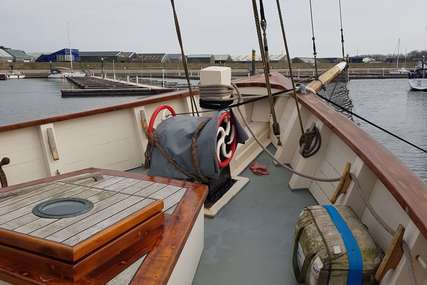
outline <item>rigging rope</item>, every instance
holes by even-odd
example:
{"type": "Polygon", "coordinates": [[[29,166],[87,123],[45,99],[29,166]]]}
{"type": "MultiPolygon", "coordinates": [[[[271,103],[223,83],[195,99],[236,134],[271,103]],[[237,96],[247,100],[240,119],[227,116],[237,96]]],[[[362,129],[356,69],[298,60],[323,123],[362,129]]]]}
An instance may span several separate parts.
{"type": "Polygon", "coordinates": [[[342,55],[344,61],[345,59],[345,52],[344,39],[343,24],[342,9],[341,0],[337,0],[339,1],[339,6],[340,24],[341,39],[341,43],[342,55]]]}
{"type": "Polygon", "coordinates": [[[400,136],[395,134],[388,130],[376,124],[360,115],[357,114],[338,104],[324,96],[315,91],[308,88],[305,89],[307,90],[314,94],[318,96],[329,103],[341,109],[345,112],[346,112],[355,117],[384,132],[407,144],[421,151],[422,152],[427,153],[427,149],[425,149],[405,139],[400,136]]]}
{"type": "Polygon", "coordinates": [[[314,21],[313,17],[312,0],[309,0],[310,11],[311,21],[312,40],[313,48],[314,66],[315,68],[315,78],[318,79],[318,75],[317,56],[316,43],[315,36],[314,21]]]}
{"type": "MultiPolygon", "coordinates": [[[[299,172],[293,169],[287,165],[275,158],[274,154],[271,153],[262,143],[256,135],[250,126],[245,117],[241,111],[239,106],[237,106],[237,110],[245,126],[254,139],[264,152],[272,158],[272,160],[290,172],[298,176],[312,180],[322,182],[337,182],[341,180],[341,177],[331,178],[322,178],[309,175],[299,172]]],[[[238,88],[234,83],[233,86],[236,91],[238,97],[239,103],[241,99],[241,95],[240,92],[238,88]]]]}
{"type": "Polygon", "coordinates": [[[269,76],[270,74],[271,69],[270,67],[270,63],[269,50],[267,38],[267,32],[266,34],[267,26],[267,21],[265,15],[265,11],[264,7],[263,0],[260,0],[260,15],[261,21],[260,23],[262,31],[263,37],[264,50],[265,52],[266,66],[269,76]]]}
{"type": "Polygon", "coordinates": [[[277,8],[278,11],[281,28],[282,36],[284,43],[288,64],[289,73],[292,84],[293,94],[294,100],[296,105],[301,132],[303,135],[304,133],[304,128],[303,124],[299,105],[297,97],[295,80],[294,79],[292,64],[288,46],[286,34],[285,30],[283,17],[281,9],[280,0],[276,0],[277,8]]]}
{"type": "Polygon", "coordinates": [[[181,31],[175,5],[174,0],[171,0],[172,10],[173,8],[174,20],[175,25],[178,41],[180,46],[182,61],[185,73],[187,83],[190,95],[191,107],[193,117],[195,113],[199,116],[199,112],[198,109],[192,90],[189,73],[186,55],[185,54],[183,44],[181,31]]]}
{"type": "MultiPolygon", "coordinates": [[[[231,109],[239,106],[256,102],[268,98],[268,95],[250,95],[245,97],[250,98],[252,99],[232,104],[231,105],[216,109],[210,110],[202,110],[198,112],[201,113],[206,113],[222,111],[231,109]]],[[[286,95],[294,90],[290,89],[290,90],[276,92],[271,95],[274,97],[281,95],[286,95]]],[[[180,113],[176,113],[176,115],[187,115],[192,113],[186,112],[182,112],[180,113]]],[[[233,89],[234,91],[234,87],[232,87],[233,89]]],[[[243,95],[242,98],[244,97],[243,95]]]]}
{"type": "MultiPolygon", "coordinates": [[[[278,145],[281,145],[280,134],[280,126],[277,119],[274,107],[274,99],[272,95],[270,80],[269,75],[269,65],[268,60],[269,60],[266,56],[266,52],[265,48],[267,43],[263,41],[261,30],[261,26],[257,4],[256,0],[252,0],[252,4],[255,23],[260,51],[262,59],[265,79],[268,95],[270,108],[270,112],[272,116],[273,123],[272,128],[273,128],[273,132],[278,141],[278,145]]],[[[264,15],[264,21],[266,16],[262,10],[262,15],[264,15]]],[[[266,27],[266,20],[264,24],[265,29],[266,27]]],[[[262,0],[260,1],[263,7],[262,0]]],[[[267,50],[268,53],[268,47],[267,50]]]]}

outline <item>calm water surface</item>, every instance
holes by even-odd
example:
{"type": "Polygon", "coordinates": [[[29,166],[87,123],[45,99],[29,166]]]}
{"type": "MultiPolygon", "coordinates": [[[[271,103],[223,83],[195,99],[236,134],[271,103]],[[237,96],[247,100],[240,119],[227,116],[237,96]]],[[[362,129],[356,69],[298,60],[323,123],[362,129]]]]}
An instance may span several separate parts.
{"type": "MultiPolygon", "coordinates": [[[[427,92],[415,92],[410,90],[406,79],[389,79],[385,80],[354,80],[350,82],[350,93],[355,106],[354,112],[364,116],[372,121],[423,148],[427,150],[427,92]]],[[[366,131],[395,154],[426,182],[427,180],[427,155],[396,139],[365,123],[360,122],[362,128],[366,131]]]]}
{"type": "MultiPolygon", "coordinates": [[[[418,145],[427,148],[427,92],[410,92],[406,78],[396,80],[355,80],[350,82],[351,96],[355,106],[354,111],[368,118],[374,122],[404,137],[418,145]]],[[[88,98],[70,98],[62,99],[60,95],[60,89],[73,88],[68,82],[61,80],[31,79],[17,80],[0,81],[0,125],[4,125],[56,115],[76,112],[138,99],[134,97],[88,98]]],[[[395,154],[415,172],[427,182],[427,154],[424,154],[365,124],[360,121],[361,127],[395,154]]]]}
{"type": "Polygon", "coordinates": [[[0,126],[20,122],[48,117],[54,115],[58,115],[77,112],[92,109],[96,107],[107,106],[116,103],[126,102],[137,98],[135,97],[121,97],[99,98],[61,98],[60,89],[73,89],[73,85],[67,81],[62,79],[26,79],[22,80],[12,80],[0,81],[0,126]]]}

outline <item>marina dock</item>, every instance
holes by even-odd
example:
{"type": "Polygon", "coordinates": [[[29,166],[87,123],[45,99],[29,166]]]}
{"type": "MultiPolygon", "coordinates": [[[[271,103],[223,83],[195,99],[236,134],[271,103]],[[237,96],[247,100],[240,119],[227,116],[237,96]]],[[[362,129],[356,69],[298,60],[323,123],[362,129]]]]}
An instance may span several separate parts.
{"type": "MultiPolygon", "coordinates": [[[[103,74],[102,70],[97,68],[88,70],[91,73],[100,77],[104,76],[109,78],[113,78],[115,73],[117,79],[120,79],[126,81],[129,76],[130,80],[134,79],[138,76],[141,82],[144,79],[150,78],[161,79],[165,78],[170,79],[184,79],[185,77],[183,70],[171,68],[165,69],[148,67],[150,68],[143,68],[133,69],[129,68],[125,70],[115,70],[105,69],[103,74]]],[[[383,79],[408,78],[407,74],[396,74],[392,72],[397,69],[388,67],[349,67],[349,75],[350,79],[383,79]]],[[[25,74],[26,78],[47,78],[50,70],[34,69],[19,69],[25,74]]],[[[315,72],[313,68],[294,68],[294,76],[298,79],[306,79],[313,78],[315,72]]],[[[249,68],[242,67],[233,69],[233,77],[239,77],[248,76],[249,72],[249,68]]],[[[190,69],[189,71],[190,79],[195,80],[199,80],[199,69],[190,69]]],[[[272,70],[279,72],[286,76],[289,76],[289,71],[285,68],[273,68],[272,70]]],[[[318,70],[321,73],[327,69],[322,68],[318,70]]],[[[262,69],[257,68],[257,72],[262,72],[262,69]]]]}
{"type": "Polygon", "coordinates": [[[71,82],[77,86],[81,89],[114,89],[131,88],[135,88],[135,86],[124,82],[109,80],[96,77],[88,76],[84,77],[67,77],[66,79],[71,82]]]}
{"type": "Polygon", "coordinates": [[[73,83],[78,89],[65,89],[61,90],[61,97],[100,97],[105,96],[109,97],[114,96],[144,96],[161,94],[167,92],[173,91],[173,89],[167,88],[162,88],[155,86],[139,84],[128,82],[97,77],[91,76],[85,77],[67,77],[67,80],[73,83]]]}

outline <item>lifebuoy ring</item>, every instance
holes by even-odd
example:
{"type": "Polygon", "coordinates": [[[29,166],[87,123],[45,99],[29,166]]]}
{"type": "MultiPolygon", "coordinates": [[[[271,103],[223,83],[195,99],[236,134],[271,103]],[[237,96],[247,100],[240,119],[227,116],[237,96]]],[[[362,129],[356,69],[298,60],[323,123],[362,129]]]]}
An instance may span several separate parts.
{"type": "Polygon", "coordinates": [[[147,134],[151,137],[153,133],[154,129],[154,124],[157,117],[160,112],[164,110],[168,110],[172,115],[172,116],[176,116],[176,112],[175,111],[171,106],[167,105],[161,105],[157,107],[153,113],[150,119],[147,131],[147,134]]]}

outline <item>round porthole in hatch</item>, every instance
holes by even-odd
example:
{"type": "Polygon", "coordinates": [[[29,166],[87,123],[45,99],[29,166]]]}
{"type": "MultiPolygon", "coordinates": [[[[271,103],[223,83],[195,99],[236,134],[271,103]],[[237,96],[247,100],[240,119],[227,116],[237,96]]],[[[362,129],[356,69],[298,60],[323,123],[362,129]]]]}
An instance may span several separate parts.
{"type": "Polygon", "coordinates": [[[87,200],[79,198],[60,198],[58,199],[54,199],[43,202],[34,207],[32,211],[34,215],[43,218],[50,218],[55,219],[62,218],[75,217],[81,215],[90,211],[93,207],[93,203],[87,200]]]}

